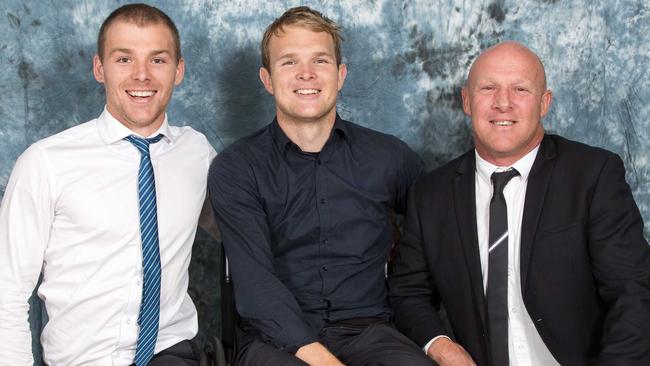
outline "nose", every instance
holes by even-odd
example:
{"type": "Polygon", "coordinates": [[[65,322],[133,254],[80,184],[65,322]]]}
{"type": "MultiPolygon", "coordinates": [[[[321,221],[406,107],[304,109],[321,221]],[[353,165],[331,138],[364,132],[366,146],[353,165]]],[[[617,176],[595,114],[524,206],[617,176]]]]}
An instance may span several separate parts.
{"type": "Polygon", "coordinates": [[[133,70],[133,79],[141,81],[145,81],[149,79],[150,72],[149,71],[149,64],[146,62],[135,62],[133,70]]]}
{"type": "Polygon", "coordinates": [[[507,88],[500,88],[494,96],[493,107],[501,111],[508,111],[511,107],[511,101],[510,90],[507,88]]]}
{"type": "Polygon", "coordinates": [[[316,75],[313,69],[312,64],[308,63],[304,63],[300,65],[297,76],[300,80],[311,80],[316,78],[316,75]]]}

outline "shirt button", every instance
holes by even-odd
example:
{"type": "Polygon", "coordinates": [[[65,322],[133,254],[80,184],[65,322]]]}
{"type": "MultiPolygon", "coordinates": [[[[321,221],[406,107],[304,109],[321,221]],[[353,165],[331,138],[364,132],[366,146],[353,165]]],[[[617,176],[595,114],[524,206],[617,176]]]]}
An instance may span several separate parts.
{"type": "Polygon", "coordinates": [[[322,271],[327,272],[328,271],[328,267],[327,266],[323,266],[322,269],[322,271]]]}
{"type": "Polygon", "coordinates": [[[320,201],[321,204],[325,204],[326,203],[326,199],[325,198],[321,198],[320,201]]]}
{"type": "Polygon", "coordinates": [[[317,165],[321,165],[321,161],[319,158],[317,161],[317,165]]]}
{"type": "Polygon", "coordinates": [[[136,283],[136,286],[141,286],[142,285],[142,281],[138,280],[136,283]]]}
{"type": "Polygon", "coordinates": [[[323,243],[324,245],[328,245],[329,243],[328,239],[323,239],[323,243]]]}
{"type": "Polygon", "coordinates": [[[513,307],[511,310],[511,311],[513,314],[517,314],[518,310],[516,307],[513,307]]]}
{"type": "Polygon", "coordinates": [[[127,319],[126,322],[127,325],[130,325],[131,323],[131,319],[127,319]]]}

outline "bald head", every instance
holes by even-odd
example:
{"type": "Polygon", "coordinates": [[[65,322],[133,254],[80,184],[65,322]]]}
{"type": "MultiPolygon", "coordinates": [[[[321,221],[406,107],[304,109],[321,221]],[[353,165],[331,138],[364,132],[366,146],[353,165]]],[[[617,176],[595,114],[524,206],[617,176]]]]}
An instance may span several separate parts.
{"type": "Polygon", "coordinates": [[[462,89],[463,110],[471,118],[476,149],[479,155],[485,160],[497,166],[510,166],[538,146],[545,134],[541,121],[548,111],[552,98],[552,92],[546,89],[546,81],[544,68],[539,58],[525,46],[515,42],[503,42],[486,50],[476,59],[471,67],[466,84],[462,89]]]}
{"type": "Polygon", "coordinates": [[[494,64],[504,63],[511,64],[515,62],[525,65],[530,68],[530,71],[534,74],[534,78],[539,84],[540,89],[545,90],[547,89],[545,69],[539,57],[527,47],[520,43],[513,41],[506,41],[497,44],[487,49],[480,54],[473,63],[470,69],[466,83],[467,86],[474,81],[476,81],[477,75],[487,67],[494,64]]]}

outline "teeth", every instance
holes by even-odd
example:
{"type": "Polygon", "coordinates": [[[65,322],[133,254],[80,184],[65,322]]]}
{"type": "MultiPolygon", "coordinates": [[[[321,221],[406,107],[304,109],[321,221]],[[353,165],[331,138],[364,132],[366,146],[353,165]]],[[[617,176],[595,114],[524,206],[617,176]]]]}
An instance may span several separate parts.
{"type": "Polygon", "coordinates": [[[153,91],[127,91],[128,94],[134,97],[148,97],[153,96],[155,92],[153,91]]]}
{"type": "Polygon", "coordinates": [[[493,121],[492,123],[498,126],[509,126],[514,124],[514,121],[493,121]]]}
{"type": "Polygon", "coordinates": [[[318,94],[319,92],[319,90],[315,89],[299,89],[295,91],[297,93],[303,95],[318,94]]]}

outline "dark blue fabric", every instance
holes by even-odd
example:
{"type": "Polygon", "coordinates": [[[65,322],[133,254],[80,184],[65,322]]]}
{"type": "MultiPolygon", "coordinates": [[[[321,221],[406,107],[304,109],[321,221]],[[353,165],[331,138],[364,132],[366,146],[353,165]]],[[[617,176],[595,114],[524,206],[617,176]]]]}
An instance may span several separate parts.
{"type": "Polygon", "coordinates": [[[393,212],[404,213],[408,188],[421,171],[421,161],[409,147],[395,137],[364,128],[337,117],[331,136],[319,154],[306,153],[290,141],[275,121],[254,134],[235,143],[217,157],[211,166],[208,185],[213,206],[223,237],[225,249],[231,264],[237,309],[247,325],[266,342],[284,350],[294,351],[300,346],[316,341],[319,331],[327,322],[358,317],[389,317],[391,313],[387,303],[384,269],[393,241],[394,227],[392,223],[393,212]]]}

